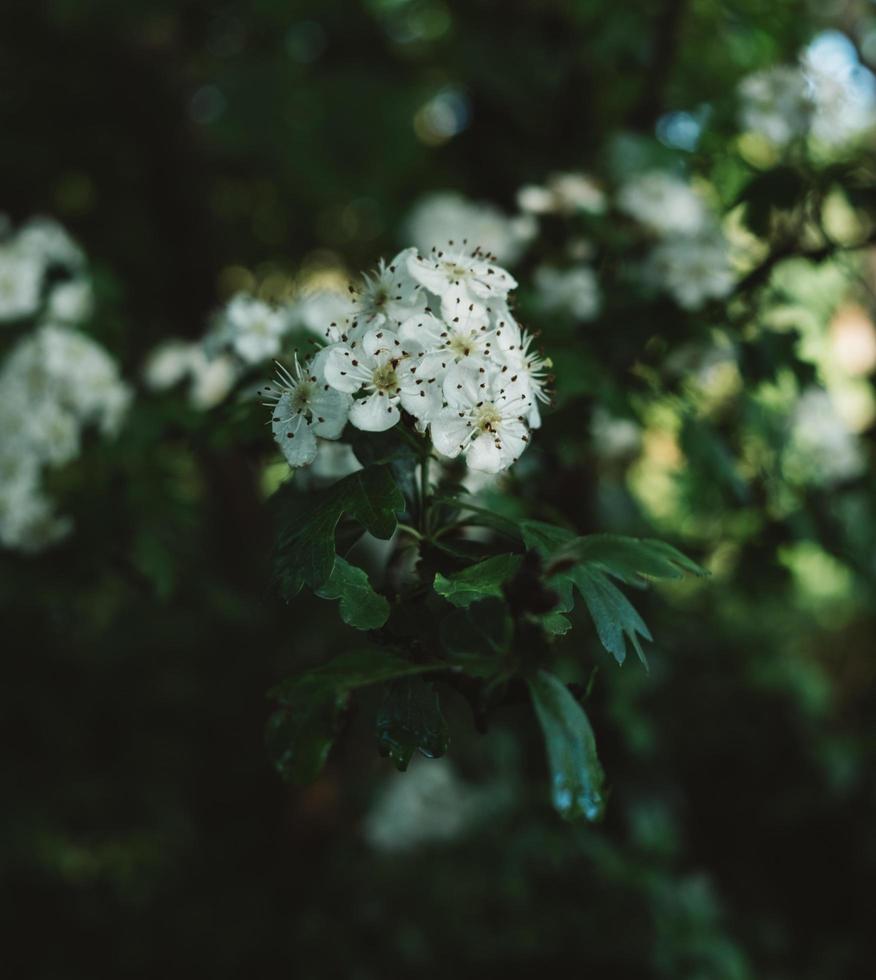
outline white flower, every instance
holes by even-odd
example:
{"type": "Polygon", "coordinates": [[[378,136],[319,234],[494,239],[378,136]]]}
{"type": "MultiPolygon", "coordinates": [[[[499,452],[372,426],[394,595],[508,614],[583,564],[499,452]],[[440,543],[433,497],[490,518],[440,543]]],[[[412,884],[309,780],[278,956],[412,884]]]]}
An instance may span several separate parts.
{"type": "Polygon", "coordinates": [[[601,299],[596,273],[589,266],[579,265],[565,270],[546,265],[538,267],[533,279],[537,290],[537,302],[540,308],[546,312],[567,314],[579,321],[593,320],[599,314],[601,299]]]}
{"type": "Polygon", "coordinates": [[[233,350],[246,363],[255,364],[273,357],[279,353],[282,339],[287,327],[286,319],[281,312],[274,309],[258,299],[245,294],[237,294],[229,303],[224,314],[222,331],[233,350]]]}
{"type": "Polygon", "coordinates": [[[412,253],[408,260],[408,267],[412,276],[429,291],[440,298],[442,315],[450,319],[459,314],[459,307],[467,307],[473,303],[483,311],[487,302],[494,299],[504,299],[517,284],[513,277],[502,268],[494,264],[477,248],[468,251],[465,240],[459,245],[450,240],[446,250],[435,248],[427,259],[412,253]]]}
{"type": "Polygon", "coordinates": [[[710,217],[704,202],[686,182],[666,172],[653,171],[636,176],[623,185],[618,195],[618,207],[657,234],[695,234],[702,230],[710,217]]]}
{"type": "Polygon", "coordinates": [[[225,400],[238,378],[238,367],[230,356],[222,354],[211,357],[195,344],[192,349],[189,367],[190,382],[189,397],[191,404],[198,410],[209,410],[225,400]]]}
{"type": "Polygon", "coordinates": [[[525,419],[531,406],[531,397],[516,385],[504,386],[498,375],[489,369],[460,366],[448,371],[443,388],[447,407],[441,410],[431,422],[432,443],[441,454],[452,458],[463,453],[470,468],[492,473],[500,472],[512,464],[525,450],[529,437],[525,419]]]}
{"type": "Polygon", "coordinates": [[[355,305],[350,295],[327,289],[319,289],[312,292],[304,294],[292,303],[289,310],[290,321],[293,326],[300,326],[324,339],[328,338],[332,343],[341,340],[341,334],[345,332],[342,326],[351,325],[355,317],[355,305]]]}
{"type": "Polygon", "coordinates": [[[428,313],[412,318],[404,323],[399,330],[399,338],[405,345],[416,345],[424,351],[416,368],[416,377],[428,384],[442,383],[447,370],[459,363],[482,367],[490,358],[493,333],[490,323],[490,315],[486,308],[472,304],[465,306],[461,303],[456,308],[460,311],[445,320],[428,313]]]}
{"type": "Polygon", "coordinates": [[[55,285],[50,292],[48,302],[48,313],[58,320],[68,323],[82,322],[90,316],[93,308],[93,293],[91,282],[84,278],[76,278],[55,285]]]}
{"type": "Polygon", "coordinates": [[[86,264],[85,254],[59,223],[49,217],[36,217],[31,219],[22,227],[17,236],[16,241],[19,247],[44,266],[58,265],[72,272],[77,272],[86,264]]]}
{"type": "Polygon", "coordinates": [[[739,85],[740,106],[740,124],[744,130],[759,134],[777,147],[784,147],[795,139],[805,136],[810,126],[814,107],[808,91],[804,75],[797,66],[778,65],[757,72],[744,78],[739,85]]]}
{"type": "Polygon", "coordinates": [[[14,244],[0,245],[0,321],[14,320],[34,314],[39,306],[45,264],[32,254],[14,244]]]}
{"type": "Polygon", "coordinates": [[[149,388],[156,391],[162,391],[175,386],[190,375],[195,345],[178,339],[170,339],[156,346],[148,355],[143,371],[144,381],[149,388]]]}
{"type": "Polygon", "coordinates": [[[604,193],[594,180],[585,174],[575,173],[559,173],[549,176],[545,186],[529,185],[520,188],[517,195],[518,206],[523,210],[535,214],[557,213],[563,215],[569,215],[579,212],[601,215],[606,210],[606,198],[604,193]]]}
{"type": "Polygon", "coordinates": [[[347,421],[352,398],[330,387],[324,376],[326,358],[323,351],[310,362],[302,365],[295,354],[293,367],[290,371],[278,364],[278,381],[261,388],[261,394],[268,400],[264,403],[272,409],[271,425],[274,437],[290,466],[297,467],[311,464],[317,455],[317,436],[328,439],[338,439],[347,421]]]}
{"type": "Polygon", "coordinates": [[[709,234],[692,237],[679,237],[667,239],[655,246],[649,258],[646,273],[655,283],[671,294],[678,304],[688,310],[699,310],[709,299],[723,299],[733,290],[736,279],[730,259],[728,243],[719,228],[714,228],[709,234]]]}
{"type": "Polygon", "coordinates": [[[498,262],[514,264],[537,233],[537,224],[527,215],[509,217],[491,204],[469,201],[461,195],[451,192],[438,192],[422,198],[413,209],[407,221],[407,229],[410,238],[422,253],[427,254],[434,248],[443,248],[449,240],[475,242],[484,253],[494,255],[498,262]]]}
{"type": "Polygon", "coordinates": [[[357,350],[342,344],[327,349],[325,365],[326,380],[338,391],[354,394],[364,391],[365,397],[355,401],[350,410],[350,422],[358,428],[367,431],[383,431],[398,423],[400,416],[400,406],[416,418],[427,418],[440,404],[440,395],[436,395],[437,386],[415,375],[422,353],[421,345],[400,339],[390,330],[376,330],[368,333],[357,350]]]}
{"type": "Polygon", "coordinates": [[[785,465],[791,476],[798,480],[829,486],[861,475],[867,469],[867,460],[861,442],[840,416],[829,393],[822,389],[811,387],[803,392],[794,408],[791,418],[791,443],[785,453],[785,465]]]}
{"type": "Polygon", "coordinates": [[[408,269],[408,261],[417,254],[413,247],[400,252],[388,265],[382,258],[374,272],[364,274],[360,285],[352,290],[354,296],[352,317],[367,330],[385,325],[395,326],[424,309],[426,300],[418,282],[412,277],[408,269]]]}
{"type": "Polygon", "coordinates": [[[508,310],[494,314],[495,330],[495,351],[500,368],[498,377],[503,384],[515,385],[529,394],[531,403],[527,420],[530,428],[540,428],[541,421],[538,403],[549,404],[550,398],[546,389],[552,378],[549,372],[553,365],[551,360],[532,348],[534,337],[521,328],[508,310]]]}

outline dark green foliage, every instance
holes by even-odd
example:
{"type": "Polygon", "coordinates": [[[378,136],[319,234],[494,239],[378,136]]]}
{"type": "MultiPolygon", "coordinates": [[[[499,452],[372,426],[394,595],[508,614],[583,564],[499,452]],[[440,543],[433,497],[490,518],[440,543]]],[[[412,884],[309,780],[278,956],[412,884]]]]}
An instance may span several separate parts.
{"type": "Polygon", "coordinates": [[[389,615],[389,604],[384,597],[375,592],[364,570],[336,556],[331,574],[328,579],[315,593],[321,597],[328,599],[340,599],[339,612],[342,619],[346,624],[361,630],[376,629],[384,625],[389,615]]]}
{"type": "Polygon", "coordinates": [[[388,685],[376,722],[377,741],[381,755],[388,756],[400,771],[406,770],[413,754],[418,751],[427,758],[435,758],[443,755],[447,750],[449,743],[447,724],[442,714],[437,691],[431,683],[420,678],[405,678],[388,685]]]}
{"type": "Polygon", "coordinates": [[[528,681],[534,707],[544,735],[551,780],[551,796],[555,809],[565,818],[571,820],[583,818],[593,822],[602,816],[604,804],[603,789],[604,776],[596,752],[595,738],[586,714],[562,682],[550,673],[540,671],[528,681]]]}
{"type": "Polygon", "coordinates": [[[275,571],[281,594],[287,600],[296,595],[304,584],[319,590],[330,578],[335,564],[335,530],[342,516],[351,518],[376,537],[389,539],[396,528],[396,516],[404,507],[404,499],[386,465],[373,465],[349,476],[323,490],[302,495],[286,484],[277,494],[278,533],[275,560],[275,571]]]}
{"type": "Polygon", "coordinates": [[[463,570],[447,576],[437,573],[434,583],[435,591],[454,606],[465,607],[484,598],[502,596],[502,586],[516,571],[520,563],[520,556],[509,554],[496,556],[474,564],[463,570]]]}

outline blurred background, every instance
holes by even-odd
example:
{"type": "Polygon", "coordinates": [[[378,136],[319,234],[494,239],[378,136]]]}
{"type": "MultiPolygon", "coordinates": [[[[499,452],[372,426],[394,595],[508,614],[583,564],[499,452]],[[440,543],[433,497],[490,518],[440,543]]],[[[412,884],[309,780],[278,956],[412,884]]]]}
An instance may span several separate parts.
{"type": "Polygon", "coordinates": [[[588,975],[609,978],[821,980],[869,976],[873,957],[876,574],[874,145],[876,9],[869,0],[644,0],[631,6],[597,0],[253,0],[249,3],[50,0],[5,5],[0,46],[1,209],[6,213],[0,250],[0,445],[4,682],[0,695],[5,791],[0,852],[9,962],[17,976],[355,977],[588,975]],[[492,248],[520,281],[518,312],[554,359],[556,397],[536,441],[503,486],[482,489],[487,507],[594,531],[664,537],[707,566],[712,577],[636,597],[655,637],[648,674],[635,662],[616,667],[585,623],[558,651],[593,686],[587,702],[612,794],[600,826],[564,825],[549,807],[541,736],[526,704],[496,711],[486,734],[475,733],[466,704],[447,692],[451,753],[398,773],[376,753],[366,710],[354,714],[317,783],[291,790],[273,772],[262,741],[269,686],[344,649],[353,633],[312,596],[283,606],[271,588],[269,494],[288,474],[245,387],[271,367],[215,348],[217,310],[241,290],[288,310],[291,330],[312,331],[351,276],[399,250],[467,236],[492,248]],[[100,405],[79,397],[71,449],[57,456],[63,417],[24,477],[19,437],[86,359],[102,380],[100,405]],[[67,334],[35,333],[48,318],[94,343],[83,354],[67,334]],[[39,276],[48,312],[25,294],[39,276]]]}

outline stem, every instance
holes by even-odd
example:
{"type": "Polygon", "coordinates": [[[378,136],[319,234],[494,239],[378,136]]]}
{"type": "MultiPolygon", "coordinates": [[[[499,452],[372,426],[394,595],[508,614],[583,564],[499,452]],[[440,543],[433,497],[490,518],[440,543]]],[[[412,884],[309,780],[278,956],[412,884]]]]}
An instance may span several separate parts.
{"type": "Polygon", "coordinates": [[[413,537],[417,540],[423,540],[423,534],[412,526],[399,522],[397,524],[397,529],[413,537]]]}
{"type": "Polygon", "coordinates": [[[431,452],[424,454],[421,460],[420,485],[420,506],[419,510],[420,528],[423,536],[428,536],[429,530],[429,465],[431,452]]]}

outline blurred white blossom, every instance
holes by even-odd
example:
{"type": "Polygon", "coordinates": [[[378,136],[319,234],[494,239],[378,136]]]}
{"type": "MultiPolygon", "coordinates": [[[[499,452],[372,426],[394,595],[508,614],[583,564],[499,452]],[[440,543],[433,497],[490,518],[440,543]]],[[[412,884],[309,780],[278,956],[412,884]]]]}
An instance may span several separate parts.
{"type": "Polygon", "coordinates": [[[520,188],[517,195],[517,203],[521,210],[533,214],[559,214],[568,216],[580,212],[598,215],[606,211],[606,195],[593,178],[581,173],[558,173],[549,176],[544,185],[527,185],[520,188]]]}
{"type": "Polygon", "coordinates": [[[620,189],[617,200],[618,207],[651,231],[659,235],[681,234],[695,235],[702,231],[709,221],[709,211],[702,197],[684,180],[664,171],[650,171],[631,178],[620,189]]]}
{"type": "Polygon", "coordinates": [[[798,480],[829,486],[862,474],[867,466],[866,456],[860,441],[839,414],[829,393],[823,389],[811,387],[803,392],[793,409],[790,421],[790,444],[786,452],[785,461],[789,474],[798,480]]]}
{"type": "Polygon", "coordinates": [[[536,288],[536,302],[545,313],[559,313],[568,315],[579,321],[593,320],[598,315],[601,304],[601,297],[596,273],[589,266],[579,265],[564,269],[543,265],[537,269],[534,275],[534,284],[536,288]]]}
{"type": "Polygon", "coordinates": [[[529,215],[509,217],[492,204],[471,201],[454,192],[438,192],[426,196],[415,205],[406,222],[407,236],[422,253],[427,254],[434,248],[446,248],[450,241],[460,245],[464,240],[472,248],[477,247],[484,253],[493,255],[499,263],[513,265],[522,254],[537,232],[536,221],[529,215]]]}
{"type": "Polygon", "coordinates": [[[744,130],[758,134],[777,147],[783,147],[806,134],[811,123],[814,107],[803,73],[797,66],[778,65],[754,73],[743,79],[739,86],[740,105],[740,124],[744,130]]]}
{"type": "Polygon", "coordinates": [[[132,394],[121,378],[114,360],[96,342],[66,326],[46,324],[19,340],[0,368],[0,509],[0,540],[6,546],[28,551],[38,551],[64,536],[72,526],[68,519],[55,516],[53,505],[40,486],[43,468],[61,466],[79,455],[82,430],[95,425],[105,435],[114,435],[120,427],[132,394]]]}
{"type": "Polygon", "coordinates": [[[736,278],[731,261],[729,245],[720,228],[715,226],[706,233],[694,236],[681,236],[669,237],[655,245],[646,264],[646,276],[657,286],[670,294],[682,308],[696,311],[712,299],[722,299],[732,291],[736,278]]]}

